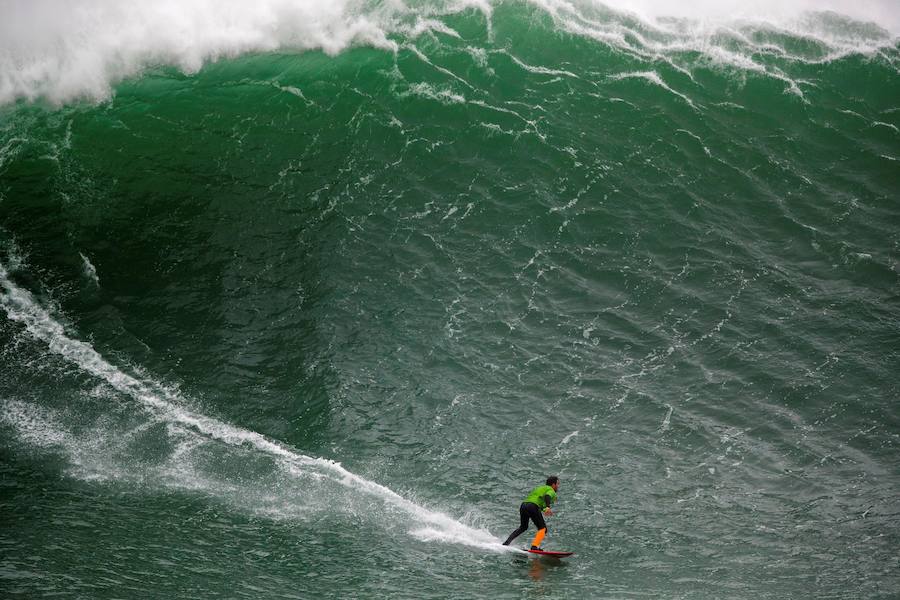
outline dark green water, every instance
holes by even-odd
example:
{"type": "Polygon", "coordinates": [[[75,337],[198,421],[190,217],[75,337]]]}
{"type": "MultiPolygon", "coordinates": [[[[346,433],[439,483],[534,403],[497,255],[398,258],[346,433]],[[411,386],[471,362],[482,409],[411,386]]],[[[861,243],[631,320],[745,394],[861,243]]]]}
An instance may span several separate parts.
{"type": "Polygon", "coordinates": [[[697,41],[678,20],[666,31],[604,9],[573,12],[502,2],[491,10],[413,14],[386,35],[397,51],[356,44],[334,55],[285,48],[213,61],[191,75],[157,63],[116,84],[108,100],[14,100],[0,108],[0,594],[12,598],[891,598],[900,594],[900,375],[900,45],[884,29],[831,14],[813,15],[804,34],[744,23],[697,41]],[[560,565],[531,560],[496,546],[516,525],[520,499],[550,473],[563,480],[546,547],[578,553],[560,565]]]}

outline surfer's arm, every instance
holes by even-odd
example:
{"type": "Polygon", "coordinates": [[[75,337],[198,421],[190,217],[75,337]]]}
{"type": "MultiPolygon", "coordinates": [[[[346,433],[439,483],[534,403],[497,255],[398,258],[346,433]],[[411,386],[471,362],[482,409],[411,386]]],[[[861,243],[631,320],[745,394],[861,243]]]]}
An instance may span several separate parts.
{"type": "Polygon", "coordinates": [[[544,500],[546,507],[544,510],[545,514],[551,515],[553,514],[551,508],[552,498],[548,495],[544,495],[544,500]]]}

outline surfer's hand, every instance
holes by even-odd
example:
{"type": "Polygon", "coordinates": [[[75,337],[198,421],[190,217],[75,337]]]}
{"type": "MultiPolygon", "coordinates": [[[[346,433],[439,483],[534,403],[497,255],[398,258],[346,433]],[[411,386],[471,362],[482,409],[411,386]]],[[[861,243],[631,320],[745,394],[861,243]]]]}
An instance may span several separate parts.
{"type": "Polygon", "coordinates": [[[548,516],[552,516],[553,514],[552,510],[549,507],[544,510],[544,514],[545,514],[548,516]]]}

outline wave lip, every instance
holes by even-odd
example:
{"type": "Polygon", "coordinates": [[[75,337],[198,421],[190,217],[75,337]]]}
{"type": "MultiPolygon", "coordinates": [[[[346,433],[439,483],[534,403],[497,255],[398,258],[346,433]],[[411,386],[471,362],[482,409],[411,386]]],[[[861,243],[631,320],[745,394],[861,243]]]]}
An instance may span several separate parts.
{"type": "Polygon", "coordinates": [[[44,98],[57,105],[80,97],[98,101],[110,98],[114,83],[139,74],[148,67],[164,65],[177,67],[186,73],[195,73],[207,62],[248,53],[273,51],[280,48],[315,49],[334,55],[354,44],[363,44],[394,51],[397,45],[386,37],[392,16],[388,10],[362,12],[353,1],[339,0],[324,3],[311,0],[256,0],[250,3],[233,0],[195,0],[182,2],[167,0],[149,3],[117,3],[98,0],[74,3],[59,3],[52,0],[35,0],[4,4],[0,30],[0,104],[44,98]]]}
{"type": "MultiPolygon", "coordinates": [[[[171,66],[191,75],[211,61],[257,52],[318,50],[333,56],[353,46],[364,45],[395,53],[409,45],[405,42],[430,32],[461,38],[442,18],[467,11],[478,11],[487,20],[488,44],[492,42],[497,1],[479,0],[434,1],[413,7],[399,1],[379,3],[356,0],[256,0],[250,3],[239,0],[163,0],[147,3],[117,3],[100,0],[60,3],[53,0],[12,1],[0,4],[0,105],[43,99],[57,105],[81,99],[98,102],[111,98],[115,84],[153,67],[171,66]]],[[[826,11],[803,12],[812,5],[803,1],[754,3],[752,9],[740,4],[703,3],[685,8],[658,1],[593,1],[533,0],[520,3],[549,16],[555,28],[648,60],[679,62],[679,54],[698,52],[715,64],[769,71],[753,56],[758,53],[809,62],[830,61],[852,53],[873,54],[897,48],[900,14],[885,2],[830,2],[826,11]]]]}

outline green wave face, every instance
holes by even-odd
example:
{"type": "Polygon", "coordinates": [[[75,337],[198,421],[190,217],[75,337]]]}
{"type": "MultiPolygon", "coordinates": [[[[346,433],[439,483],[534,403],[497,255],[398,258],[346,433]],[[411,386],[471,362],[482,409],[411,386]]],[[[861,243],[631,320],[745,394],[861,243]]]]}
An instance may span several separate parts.
{"type": "Polygon", "coordinates": [[[329,6],[272,0],[253,4],[112,7],[99,3],[0,10],[0,164],[0,489],[12,519],[1,536],[9,552],[0,574],[12,597],[59,593],[76,597],[447,597],[449,581],[460,597],[889,597],[897,589],[898,375],[900,57],[891,8],[868,17],[859,8],[779,17],[634,13],[590,2],[338,3],[329,6]],[[527,560],[498,546],[518,523],[518,501],[552,473],[562,480],[545,547],[576,552],[563,566],[527,560]]]}

